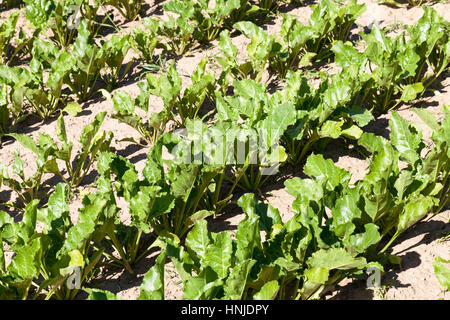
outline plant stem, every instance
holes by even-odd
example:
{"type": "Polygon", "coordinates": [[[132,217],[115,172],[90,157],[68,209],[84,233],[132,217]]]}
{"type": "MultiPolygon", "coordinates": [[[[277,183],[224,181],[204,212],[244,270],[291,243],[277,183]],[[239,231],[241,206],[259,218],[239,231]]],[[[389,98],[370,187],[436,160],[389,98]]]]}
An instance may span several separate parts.
{"type": "Polygon", "coordinates": [[[123,249],[115,235],[114,231],[108,233],[109,236],[122,259],[123,261],[123,263],[127,271],[132,275],[134,274],[134,273],[126,258],[126,256],[123,250],[123,249]]]}

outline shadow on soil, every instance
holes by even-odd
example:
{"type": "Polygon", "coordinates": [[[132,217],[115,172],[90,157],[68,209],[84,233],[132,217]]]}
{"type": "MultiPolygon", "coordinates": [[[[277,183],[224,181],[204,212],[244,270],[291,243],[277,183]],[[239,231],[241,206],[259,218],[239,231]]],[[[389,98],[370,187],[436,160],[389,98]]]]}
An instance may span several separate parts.
{"type": "MultiPolygon", "coordinates": [[[[155,261],[158,256],[159,248],[155,248],[148,252],[147,256],[132,266],[134,274],[131,274],[122,268],[108,265],[105,265],[101,271],[101,277],[92,280],[86,287],[109,291],[116,294],[122,291],[141,285],[144,276],[155,263],[155,261]]],[[[77,300],[85,300],[88,295],[86,292],[82,291],[76,297],[77,300]]]]}
{"type": "MultiPolygon", "coordinates": [[[[398,279],[400,273],[410,269],[418,267],[422,262],[418,252],[410,251],[423,244],[427,245],[440,238],[445,234],[450,231],[450,224],[445,222],[436,220],[428,221],[424,219],[409,230],[397,239],[396,244],[401,243],[406,240],[423,234],[425,236],[414,244],[396,253],[397,256],[401,258],[401,266],[397,265],[383,274],[381,280],[382,288],[377,290],[367,288],[366,280],[359,280],[355,279],[351,282],[345,285],[340,286],[336,286],[335,290],[336,294],[328,299],[333,300],[371,300],[376,296],[380,299],[386,299],[385,293],[391,288],[403,288],[412,286],[408,283],[403,283],[398,279]]],[[[389,248],[386,253],[392,253],[392,248],[389,248]]]]}

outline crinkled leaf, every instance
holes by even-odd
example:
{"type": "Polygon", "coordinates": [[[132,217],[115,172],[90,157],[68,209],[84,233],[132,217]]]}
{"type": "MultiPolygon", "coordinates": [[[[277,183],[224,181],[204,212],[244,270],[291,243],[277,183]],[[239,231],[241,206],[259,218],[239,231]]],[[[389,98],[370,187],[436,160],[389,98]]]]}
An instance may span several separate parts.
{"type": "Polygon", "coordinates": [[[76,102],[72,101],[68,103],[67,103],[66,107],[62,110],[68,113],[72,116],[74,117],[78,115],[82,110],[82,108],[80,104],[76,102]]]}
{"type": "Polygon", "coordinates": [[[253,297],[254,300],[271,300],[275,299],[278,293],[280,287],[278,282],[277,280],[273,280],[264,284],[264,285],[253,297]]]}
{"type": "Polygon", "coordinates": [[[164,282],[164,268],[167,254],[164,249],[159,255],[156,260],[155,264],[144,276],[142,284],[140,287],[140,294],[137,300],[164,300],[165,285],[164,282]]]}
{"type": "Polygon", "coordinates": [[[217,274],[219,278],[224,279],[228,276],[229,271],[231,267],[231,263],[233,250],[232,245],[232,240],[229,233],[224,232],[217,234],[214,238],[214,242],[210,244],[206,251],[206,255],[205,264],[210,266],[217,274]]]}
{"type": "Polygon", "coordinates": [[[104,290],[89,288],[84,288],[85,291],[89,293],[89,295],[86,300],[121,300],[119,297],[111,292],[104,290]]]}
{"type": "Polygon", "coordinates": [[[322,249],[313,253],[311,257],[308,259],[307,263],[310,267],[315,268],[319,267],[321,268],[325,268],[329,270],[337,269],[341,270],[345,270],[362,267],[367,263],[365,258],[362,257],[358,258],[354,257],[343,248],[332,248],[326,250],[322,249]]]}
{"type": "Polygon", "coordinates": [[[378,227],[372,223],[370,223],[365,225],[364,224],[365,232],[357,234],[351,236],[349,242],[353,249],[357,252],[362,254],[371,246],[378,243],[382,239],[378,231],[378,227]]]}
{"type": "Polygon", "coordinates": [[[207,228],[207,222],[204,220],[199,220],[195,225],[189,233],[186,238],[186,245],[188,249],[191,253],[191,255],[195,256],[202,261],[206,261],[207,249],[211,244],[211,240],[207,228]]]}
{"type": "Polygon", "coordinates": [[[240,262],[232,269],[231,274],[227,280],[224,287],[225,295],[225,299],[232,300],[239,300],[243,298],[243,294],[246,287],[251,270],[256,261],[251,259],[247,259],[240,262]]]}
{"type": "Polygon", "coordinates": [[[323,196],[323,189],[321,183],[315,180],[309,179],[301,179],[297,177],[285,181],[286,191],[290,194],[297,198],[304,199],[308,201],[319,201],[323,196]]]}
{"type": "Polygon", "coordinates": [[[419,159],[420,155],[420,151],[422,147],[422,134],[415,127],[399,116],[398,112],[394,112],[390,121],[391,136],[392,143],[399,152],[402,157],[406,159],[409,163],[413,164],[419,159]]]}
{"type": "Polygon", "coordinates": [[[403,211],[400,215],[398,219],[397,232],[400,233],[406,230],[410,227],[428,214],[435,204],[434,198],[430,197],[425,197],[421,197],[412,199],[408,202],[406,204],[403,211]]]}
{"type": "Polygon", "coordinates": [[[323,155],[317,154],[319,155],[311,154],[308,158],[304,168],[304,173],[316,179],[321,180],[325,182],[328,190],[332,190],[340,185],[347,185],[351,177],[350,173],[343,169],[336,166],[331,159],[324,159],[323,155]]]}

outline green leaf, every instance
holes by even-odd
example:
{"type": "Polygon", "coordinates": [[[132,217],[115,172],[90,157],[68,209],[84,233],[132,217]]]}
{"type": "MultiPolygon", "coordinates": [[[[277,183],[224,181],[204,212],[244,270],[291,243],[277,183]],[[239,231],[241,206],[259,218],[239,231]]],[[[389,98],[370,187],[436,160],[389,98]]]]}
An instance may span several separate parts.
{"type": "Polygon", "coordinates": [[[413,108],[413,111],[419,116],[421,120],[435,132],[439,131],[440,130],[440,126],[434,115],[425,109],[413,108]]]}
{"type": "Polygon", "coordinates": [[[263,134],[261,138],[260,145],[267,148],[278,144],[280,139],[289,126],[295,124],[296,120],[297,120],[295,107],[291,104],[282,104],[282,105],[275,107],[271,109],[268,116],[262,121],[257,124],[257,128],[259,128],[263,134]]]}
{"type": "Polygon", "coordinates": [[[193,226],[196,222],[204,219],[215,214],[215,212],[214,211],[204,210],[200,210],[188,217],[186,221],[186,226],[189,227],[193,226]]]}
{"type": "Polygon", "coordinates": [[[8,267],[8,271],[13,273],[22,279],[33,279],[38,277],[40,269],[40,266],[38,262],[38,254],[41,249],[40,240],[35,238],[32,242],[25,246],[21,247],[16,250],[16,254],[8,267]]]}
{"type": "Polygon", "coordinates": [[[242,261],[233,268],[229,277],[226,281],[224,288],[225,294],[225,299],[230,300],[237,300],[246,299],[243,297],[244,291],[249,280],[250,272],[256,261],[252,259],[248,259],[243,261],[242,261]]]}
{"type": "Polygon", "coordinates": [[[374,153],[377,151],[381,150],[386,143],[388,143],[386,139],[381,136],[378,136],[372,133],[370,133],[364,132],[358,142],[358,144],[362,146],[368,150],[369,152],[374,153]]]}
{"type": "Polygon", "coordinates": [[[86,300],[121,300],[120,298],[111,292],[104,290],[88,288],[83,288],[83,290],[90,294],[89,295],[86,300]]]}
{"type": "Polygon", "coordinates": [[[200,168],[194,165],[192,166],[188,166],[184,167],[182,171],[173,176],[171,187],[172,193],[174,197],[184,199],[184,201],[187,201],[196,181],[196,178],[199,173],[200,168]]]}
{"type": "Polygon", "coordinates": [[[255,212],[260,218],[260,227],[265,231],[268,233],[271,231],[273,226],[278,224],[282,224],[283,223],[280,215],[278,209],[275,208],[270,205],[257,201],[256,205],[255,212]]]}
{"type": "Polygon", "coordinates": [[[57,135],[58,139],[62,142],[66,142],[67,144],[67,136],[65,124],[63,115],[62,114],[58,117],[57,122],[58,126],[57,127],[57,135]]]}
{"type": "Polygon", "coordinates": [[[353,125],[348,128],[343,130],[342,129],[341,135],[345,137],[350,139],[357,140],[362,136],[363,132],[358,126],[354,125],[353,125]]]}
{"type": "Polygon", "coordinates": [[[70,258],[69,266],[75,266],[84,267],[85,262],[83,256],[79,250],[74,250],[70,252],[67,254],[71,257],[70,258]]]}
{"type": "Polygon", "coordinates": [[[359,127],[363,127],[365,126],[375,119],[373,115],[369,110],[358,107],[355,106],[350,109],[345,109],[345,111],[352,119],[352,120],[356,122],[359,127]]]}
{"type": "Polygon", "coordinates": [[[37,207],[40,201],[36,199],[31,202],[27,205],[25,209],[25,213],[23,215],[21,229],[21,233],[20,231],[21,236],[25,241],[25,242],[29,240],[36,232],[37,212],[37,207]]]}
{"type": "Polygon", "coordinates": [[[353,221],[360,218],[362,213],[358,206],[358,202],[360,196],[357,189],[355,187],[354,189],[350,189],[342,196],[337,199],[335,205],[332,209],[333,222],[334,230],[337,236],[344,236],[345,234],[352,233],[355,227],[353,224],[353,221]]]}
{"type": "Polygon", "coordinates": [[[86,196],[83,200],[83,208],[79,209],[80,213],[77,222],[78,223],[69,230],[63,247],[60,251],[60,253],[64,254],[76,249],[80,250],[85,247],[85,243],[92,235],[95,231],[97,226],[97,222],[100,214],[103,210],[107,203],[106,200],[101,198],[97,195],[91,195],[86,196]]]}
{"type": "Polygon", "coordinates": [[[129,93],[126,92],[121,90],[117,90],[114,95],[112,99],[113,101],[113,106],[115,110],[119,112],[119,114],[124,115],[133,115],[135,107],[134,102],[131,97],[129,93]]]}
{"type": "Polygon", "coordinates": [[[237,47],[233,44],[231,40],[229,31],[227,30],[223,30],[220,34],[220,38],[218,46],[222,53],[229,59],[235,59],[237,56],[237,47]]]}
{"type": "Polygon", "coordinates": [[[66,107],[62,110],[68,113],[72,116],[75,117],[81,112],[82,112],[82,108],[81,105],[76,102],[72,101],[72,102],[67,103],[66,107]]]}
{"type": "Polygon", "coordinates": [[[336,41],[333,45],[331,49],[335,54],[335,59],[336,63],[340,66],[346,71],[350,71],[350,73],[354,78],[365,72],[364,69],[367,63],[367,58],[361,53],[352,45],[350,45],[341,41],[336,41]]]}
{"type": "Polygon", "coordinates": [[[343,124],[343,121],[341,121],[327,120],[322,126],[319,132],[320,137],[324,138],[327,137],[335,139],[339,138],[341,134],[341,128],[343,124]]]}
{"type": "Polygon", "coordinates": [[[281,277],[279,275],[280,271],[280,267],[277,265],[262,265],[256,280],[251,282],[249,286],[254,289],[257,290],[263,287],[263,285],[273,280],[277,280],[281,277]]]}
{"type": "Polygon", "coordinates": [[[185,282],[184,286],[183,299],[188,300],[211,300],[215,297],[214,293],[218,291],[223,286],[223,282],[221,279],[217,279],[217,275],[210,267],[206,267],[195,277],[191,277],[185,282]]]}
{"type": "Polygon", "coordinates": [[[223,232],[218,234],[214,236],[214,241],[206,250],[206,255],[205,264],[210,266],[217,274],[219,278],[224,279],[228,276],[229,271],[231,267],[231,262],[233,250],[232,244],[232,240],[229,233],[223,232]]]}
{"type": "Polygon", "coordinates": [[[186,243],[187,249],[192,253],[190,254],[196,257],[202,261],[206,261],[207,250],[211,243],[211,242],[207,228],[207,223],[204,219],[196,222],[195,226],[193,228],[189,233],[186,238],[186,243]]]}
{"type": "Polygon", "coordinates": [[[280,288],[279,284],[277,280],[272,280],[272,281],[265,283],[263,287],[260,290],[260,291],[255,294],[254,293],[253,299],[256,300],[274,300],[276,297],[280,288]]]}
{"type": "Polygon", "coordinates": [[[374,225],[376,224],[369,223],[364,225],[365,232],[357,234],[351,236],[349,241],[353,249],[357,252],[363,254],[371,246],[378,243],[381,239],[381,236],[378,231],[378,226],[374,225]]]}
{"type": "Polygon", "coordinates": [[[442,106],[442,110],[444,113],[445,114],[449,114],[450,112],[450,104],[446,104],[442,106]]]}
{"type": "Polygon", "coordinates": [[[0,273],[2,273],[2,274],[6,272],[6,261],[4,253],[3,242],[2,236],[0,231],[0,273]]]}
{"type": "Polygon", "coordinates": [[[167,253],[164,249],[159,255],[154,266],[144,275],[143,281],[140,287],[140,294],[137,300],[164,300],[165,285],[164,284],[164,269],[167,253]]]}
{"type": "Polygon", "coordinates": [[[308,266],[315,268],[319,267],[321,268],[325,268],[329,270],[337,269],[341,270],[345,270],[362,267],[367,263],[365,258],[362,257],[358,258],[354,257],[343,248],[333,248],[325,250],[324,249],[314,252],[307,262],[308,266]]]}
{"type": "Polygon", "coordinates": [[[95,120],[91,123],[86,126],[83,130],[80,137],[80,142],[84,151],[88,151],[97,135],[106,115],[106,112],[100,112],[95,116],[95,120]]]}
{"type": "Polygon", "coordinates": [[[325,284],[329,277],[329,269],[321,267],[313,267],[315,268],[310,268],[306,270],[305,271],[305,275],[308,281],[311,281],[316,283],[325,284]]]}
{"type": "Polygon", "coordinates": [[[318,201],[323,198],[323,189],[321,183],[315,180],[309,179],[301,179],[297,177],[285,181],[286,191],[298,199],[304,199],[307,201],[318,201]]]}
{"type": "Polygon", "coordinates": [[[177,72],[175,62],[169,68],[166,73],[162,75],[158,78],[154,75],[150,73],[147,74],[147,80],[149,84],[151,89],[151,93],[158,96],[162,98],[165,106],[166,105],[170,106],[174,104],[174,100],[178,98],[182,88],[182,82],[177,72]]]}
{"type": "Polygon", "coordinates": [[[420,94],[424,89],[424,87],[421,81],[417,83],[411,84],[410,85],[406,85],[403,90],[402,95],[400,98],[400,100],[405,102],[409,102],[415,99],[419,93],[420,94]]]}
{"type": "Polygon", "coordinates": [[[434,197],[425,197],[421,196],[421,197],[411,199],[409,202],[407,202],[402,213],[400,215],[398,220],[397,229],[397,233],[400,233],[406,230],[425,216],[429,213],[435,204],[434,197]]]}
{"type": "Polygon", "coordinates": [[[392,145],[400,152],[400,156],[407,160],[410,164],[414,164],[418,160],[420,156],[420,151],[422,148],[422,135],[420,131],[419,131],[407,121],[399,116],[398,112],[393,112],[392,117],[389,122],[391,131],[390,138],[391,136],[392,145]]]}
{"type": "Polygon", "coordinates": [[[41,154],[34,140],[30,137],[24,134],[20,134],[12,133],[8,135],[11,136],[19,142],[26,148],[30,150],[36,154],[37,155],[41,154]]]}
{"type": "Polygon", "coordinates": [[[411,171],[403,170],[399,175],[397,180],[395,181],[394,186],[394,187],[397,191],[397,196],[400,201],[403,197],[405,192],[410,184],[414,181],[412,172],[411,171]]]}
{"type": "Polygon", "coordinates": [[[321,180],[325,182],[328,190],[332,191],[335,188],[340,185],[347,185],[351,177],[350,173],[343,169],[336,166],[331,159],[326,159],[320,154],[317,155],[313,154],[308,157],[308,158],[306,163],[304,167],[304,173],[318,180],[321,180]]]}
{"type": "Polygon", "coordinates": [[[450,260],[445,260],[440,257],[436,257],[433,262],[433,266],[436,277],[441,285],[448,291],[450,291],[450,268],[445,265],[446,264],[450,264],[450,260]]]}
{"type": "Polygon", "coordinates": [[[252,208],[248,205],[246,203],[255,196],[252,194],[247,194],[238,199],[238,205],[245,210],[246,216],[239,224],[236,234],[237,241],[236,258],[237,261],[241,262],[252,258],[253,256],[254,249],[261,246],[261,242],[259,224],[259,217],[255,215],[253,210],[249,210],[245,208],[252,208]]]}
{"type": "Polygon", "coordinates": [[[317,54],[312,52],[306,52],[302,57],[299,62],[299,66],[306,66],[310,65],[313,61],[317,54]]]}
{"type": "Polygon", "coordinates": [[[265,34],[264,30],[260,27],[253,23],[249,21],[241,21],[234,24],[233,27],[234,28],[242,32],[247,37],[250,39],[257,36],[263,37],[265,34]]]}
{"type": "Polygon", "coordinates": [[[259,201],[255,200],[254,195],[249,193],[241,197],[238,203],[247,215],[255,215],[259,216],[260,224],[261,229],[267,232],[271,231],[273,225],[282,224],[282,220],[278,210],[270,205],[263,203],[259,201]]]}

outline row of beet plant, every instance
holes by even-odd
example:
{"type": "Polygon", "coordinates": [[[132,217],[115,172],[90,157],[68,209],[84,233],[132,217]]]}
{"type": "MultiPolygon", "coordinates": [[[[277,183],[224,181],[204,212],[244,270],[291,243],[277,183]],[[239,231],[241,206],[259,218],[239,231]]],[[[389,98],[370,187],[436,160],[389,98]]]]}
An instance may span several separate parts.
{"type": "Polygon", "coordinates": [[[186,142],[173,134],[165,134],[151,150],[141,178],[132,164],[127,160],[110,152],[101,152],[98,166],[101,176],[97,181],[97,192],[85,195],[76,225],[70,220],[68,205],[69,187],[61,183],[49,199],[48,208],[38,209],[36,200],[27,205],[22,221],[16,222],[6,213],[2,213],[0,229],[1,238],[15,254],[8,267],[2,251],[2,276],[0,282],[2,297],[26,298],[32,289],[34,297],[44,293],[46,297],[71,298],[77,293],[66,283],[76,268],[82,276],[81,281],[88,280],[98,263],[110,263],[123,266],[132,274],[132,265],[155,246],[161,247],[162,251],[155,265],[144,278],[141,293],[141,299],[164,298],[164,265],[167,257],[172,260],[183,282],[184,299],[227,299],[318,298],[325,288],[349,276],[357,276],[370,266],[382,270],[385,263],[399,260],[385,252],[402,233],[430,213],[438,213],[449,200],[448,180],[450,169],[448,106],[444,120],[440,122],[424,110],[415,111],[433,131],[431,146],[426,146],[419,130],[395,113],[390,121],[391,141],[365,132],[357,143],[368,152],[369,172],[362,179],[350,185],[351,175],[320,155],[309,155],[304,170],[309,179],[294,178],[285,182],[286,190],[296,198],[292,205],[294,216],[287,222],[283,222],[277,210],[269,205],[255,201],[250,193],[238,200],[247,217],[239,224],[235,239],[229,232],[215,233],[208,232],[205,218],[215,213],[206,209],[212,192],[211,183],[224,170],[224,166],[182,162],[186,148],[179,148],[178,158],[166,160],[162,152],[164,146],[170,147],[186,142]],[[132,222],[126,225],[121,221],[117,197],[125,199],[132,222]],[[178,240],[188,232],[184,247],[178,240]],[[407,164],[400,169],[401,161],[407,164]],[[260,231],[266,234],[262,240],[260,231]]]}
{"type": "MultiPolygon", "coordinates": [[[[245,218],[240,223],[234,236],[228,231],[218,233],[210,232],[205,220],[197,221],[183,244],[175,234],[162,234],[150,247],[161,247],[161,252],[154,265],[144,277],[138,299],[165,299],[165,269],[166,259],[171,259],[183,284],[183,299],[217,299],[316,299],[321,297],[329,287],[348,277],[364,278],[364,272],[369,268],[378,268],[382,273],[387,263],[399,263],[399,257],[384,253],[402,233],[430,213],[437,214],[449,200],[448,179],[450,168],[450,158],[448,142],[449,119],[447,106],[445,121],[439,122],[430,114],[422,110],[415,111],[433,130],[433,144],[424,155],[425,146],[419,131],[395,112],[390,122],[391,142],[379,136],[365,133],[358,142],[368,152],[369,170],[365,177],[351,184],[351,174],[320,155],[310,155],[303,171],[311,178],[304,179],[296,178],[285,181],[286,190],[295,197],[292,207],[294,216],[284,223],[277,209],[255,200],[253,194],[246,194],[239,199],[238,203],[245,213],[245,218]],[[399,168],[400,160],[408,165],[403,169],[399,168]]],[[[119,299],[113,293],[101,290],[84,288],[90,294],[89,299],[119,299]]]]}
{"type": "Polygon", "coordinates": [[[124,61],[131,48],[142,57],[147,64],[158,60],[154,54],[157,48],[173,55],[182,55],[199,40],[212,40],[219,31],[223,29],[225,20],[229,26],[256,10],[246,1],[227,1],[225,10],[219,9],[226,3],[220,3],[210,10],[208,1],[177,3],[169,3],[164,6],[165,10],[178,14],[178,19],[171,16],[168,22],[153,18],[143,19],[144,31],[139,27],[134,28],[130,34],[122,35],[114,34],[109,41],[97,41],[102,28],[117,28],[110,13],[105,10],[112,5],[128,20],[134,20],[142,9],[143,0],[123,1],[105,1],[69,0],[59,1],[47,0],[45,1],[25,1],[26,18],[33,31],[31,36],[22,29],[17,33],[17,25],[20,12],[13,12],[0,27],[0,61],[4,64],[0,72],[0,107],[2,111],[0,115],[0,137],[10,132],[31,113],[43,120],[55,115],[58,109],[67,105],[74,94],[80,102],[89,100],[101,86],[110,91],[125,77],[135,61],[124,61]],[[14,64],[27,57],[32,58],[28,67],[13,67],[14,64]],[[188,21],[203,18],[195,24],[188,21]]]}

